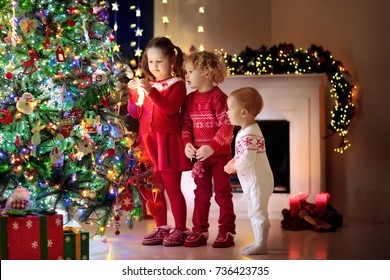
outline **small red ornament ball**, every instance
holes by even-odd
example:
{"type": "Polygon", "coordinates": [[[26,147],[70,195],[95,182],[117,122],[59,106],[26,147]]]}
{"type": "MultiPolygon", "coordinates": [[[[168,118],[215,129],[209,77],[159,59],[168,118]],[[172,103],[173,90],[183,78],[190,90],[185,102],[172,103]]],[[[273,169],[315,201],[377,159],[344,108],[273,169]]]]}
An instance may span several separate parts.
{"type": "Polygon", "coordinates": [[[120,220],[120,216],[119,215],[115,215],[114,218],[115,221],[119,221],[120,220]]]}
{"type": "Polygon", "coordinates": [[[13,74],[11,72],[7,72],[5,75],[6,78],[9,79],[9,80],[13,78],[13,74]]]}
{"type": "Polygon", "coordinates": [[[73,19],[69,19],[67,22],[68,26],[73,27],[75,25],[75,21],[73,19]]]}
{"type": "Polygon", "coordinates": [[[120,235],[120,231],[119,230],[115,230],[115,235],[120,235]]]}
{"type": "Polygon", "coordinates": [[[110,35],[109,38],[110,42],[114,41],[115,40],[115,36],[114,35],[110,35]]]}

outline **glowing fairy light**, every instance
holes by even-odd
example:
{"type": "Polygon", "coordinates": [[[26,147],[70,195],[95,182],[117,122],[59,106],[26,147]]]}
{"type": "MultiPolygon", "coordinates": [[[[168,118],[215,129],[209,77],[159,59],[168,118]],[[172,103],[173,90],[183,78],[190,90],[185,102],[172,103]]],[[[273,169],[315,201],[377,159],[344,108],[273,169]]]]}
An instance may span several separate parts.
{"type": "Polygon", "coordinates": [[[142,106],[144,102],[145,97],[145,93],[143,89],[139,86],[138,87],[138,83],[139,79],[136,79],[137,84],[138,98],[137,102],[136,103],[137,106],[142,106]]]}

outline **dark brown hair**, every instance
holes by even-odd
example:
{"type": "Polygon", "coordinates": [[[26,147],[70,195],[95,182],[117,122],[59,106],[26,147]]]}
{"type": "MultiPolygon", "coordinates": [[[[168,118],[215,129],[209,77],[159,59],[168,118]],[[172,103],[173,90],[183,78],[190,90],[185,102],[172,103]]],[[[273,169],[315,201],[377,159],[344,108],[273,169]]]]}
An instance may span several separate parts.
{"type": "Polygon", "coordinates": [[[155,79],[154,75],[150,71],[148,66],[147,49],[154,47],[162,49],[165,53],[165,55],[168,55],[170,59],[174,57],[173,64],[173,68],[172,70],[174,75],[178,77],[184,78],[185,75],[183,67],[183,56],[184,56],[182,51],[179,47],[174,45],[171,40],[165,37],[157,37],[150,40],[145,48],[142,56],[141,65],[144,74],[147,80],[151,81],[155,79]]]}

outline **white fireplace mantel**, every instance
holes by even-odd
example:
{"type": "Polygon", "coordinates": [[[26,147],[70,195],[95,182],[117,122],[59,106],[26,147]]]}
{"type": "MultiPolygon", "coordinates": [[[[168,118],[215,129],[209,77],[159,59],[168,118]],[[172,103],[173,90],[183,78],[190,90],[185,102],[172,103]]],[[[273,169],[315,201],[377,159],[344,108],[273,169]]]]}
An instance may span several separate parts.
{"type": "MultiPolygon", "coordinates": [[[[288,120],[290,125],[290,193],[306,192],[309,196],[308,200],[313,202],[314,194],[324,191],[325,185],[324,171],[325,163],[324,141],[322,138],[325,134],[325,89],[327,85],[326,76],[322,74],[306,74],[304,75],[272,75],[250,76],[228,76],[220,88],[228,95],[234,90],[243,87],[254,87],[260,92],[264,100],[264,108],[257,118],[259,120],[288,120]]],[[[271,218],[280,218],[282,208],[289,208],[288,194],[274,193],[270,198],[269,210],[271,218]]],[[[194,197],[193,192],[195,185],[192,180],[190,172],[184,172],[182,182],[182,188],[187,200],[188,212],[192,214],[194,197]]],[[[234,198],[235,211],[237,216],[246,217],[247,213],[246,207],[247,203],[243,195],[235,193],[234,198]]],[[[211,206],[210,215],[218,215],[219,209],[214,201],[211,206]]]]}

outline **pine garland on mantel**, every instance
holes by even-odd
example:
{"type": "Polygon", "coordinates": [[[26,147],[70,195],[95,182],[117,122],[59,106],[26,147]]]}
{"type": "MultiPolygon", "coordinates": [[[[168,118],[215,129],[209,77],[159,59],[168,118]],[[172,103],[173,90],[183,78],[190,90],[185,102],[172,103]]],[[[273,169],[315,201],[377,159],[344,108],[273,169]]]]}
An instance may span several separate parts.
{"type": "Polygon", "coordinates": [[[255,50],[248,47],[238,55],[230,55],[222,51],[224,50],[219,51],[223,56],[227,65],[230,75],[235,75],[296,74],[325,73],[331,86],[330,92],[331,96],[334,100],[334,105],[330,112],[331,116],[331,120],[328,126],[332,133],[328,137],[337,133],[340,137],[340,143],[338,147],[334,149],[337,152],[342,153],[350,147],[351,145],[347,139],[348,129],[354,114],[353,91],[356,87],[347,80],[350,76],[348,72],[344,69],[342,62],[335,60],[329,51],[319,46],[313,45],[307,49],[296,49],[293,44],[283,43],[278,45],[274,45],[269,48],[264,45],[255,50]]]}

